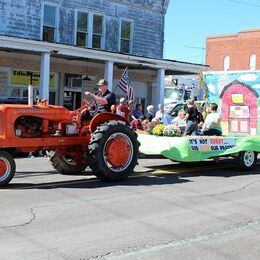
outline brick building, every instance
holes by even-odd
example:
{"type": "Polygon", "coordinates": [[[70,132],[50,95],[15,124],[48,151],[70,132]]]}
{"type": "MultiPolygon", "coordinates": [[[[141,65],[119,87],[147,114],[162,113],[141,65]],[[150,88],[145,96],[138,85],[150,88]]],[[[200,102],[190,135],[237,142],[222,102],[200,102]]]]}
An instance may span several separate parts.
{"type": "Polygon", "coordinates": [[[96,83],[99,79],[104,77],[108,80],[110,89],[114,91],[118,97],[125,95],[119,88],[115,88],[125,68],[128,67],[133,86],[136,99],[144,105],[151,103],[156,104],[163,101],[164,75],[185,74],[193,74],[205,68],[205,66],[175,61],[163,60],[164,20],[169,0],[54,0],[39,1],[35,0],[2,0],[0,7],[0,98],[17,97],[21,98],[27,96],[28,72],[33,72],[34,96],[38,95],[43,98],[47,98],[51,103],[64,105],[71,109],[77,108],[80,104],[82,92],[87,91],[96,92],[96,83]]]}
{"type": "Polygon", "coordinates": [[[206,42],[206,64],[210,65],[210,70],[214,71],[243,70],[260,70],[260,29],[255,29],[251,30],[242,31],[236,34],[229,35],[213,36],[207,37],[206,42]]]}

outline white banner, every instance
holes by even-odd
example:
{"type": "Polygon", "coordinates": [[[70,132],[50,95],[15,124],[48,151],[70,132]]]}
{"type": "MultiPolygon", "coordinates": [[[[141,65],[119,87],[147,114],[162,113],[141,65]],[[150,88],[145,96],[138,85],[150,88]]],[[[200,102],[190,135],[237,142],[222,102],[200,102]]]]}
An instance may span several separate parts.
{"type": "Polygon", "coordinates": [[[189,141],[191,150],[196,151],[208,152],[209,151],[222,151],[235,147],[236,143],[234,138],[190,138],[189,141]]]}

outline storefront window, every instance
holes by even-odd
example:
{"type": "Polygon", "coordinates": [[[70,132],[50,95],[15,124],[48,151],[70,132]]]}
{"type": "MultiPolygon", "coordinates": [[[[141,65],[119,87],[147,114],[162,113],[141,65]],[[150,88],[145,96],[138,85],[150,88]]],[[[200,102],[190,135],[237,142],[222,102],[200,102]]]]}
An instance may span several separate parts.
{"type": "Polygon", "coordinates": [[[49,95],[49,104],[51,105],[55,105],[56,103],[56,92],[50,92],[49,95]]]}
{"type": "Polygon", "coordinates": [[[6,97],[8,94],[8,72],[6,71],[0,71],[0,97],[6,97]]]}
{"type": "Polygon", "coordinates": [[[81,92],[68,91],[64,91],[64,107],[65,107],[70,110],[74,110],[80,107],[81,105],[81,92]]]}
{"type": "Polygon", "coordinates": [[[19,88],[14,88],[10,89],[11,93],[10,93],[9,97],[19,97],[20,99],[21,95],[21,89],[19,88]]]}

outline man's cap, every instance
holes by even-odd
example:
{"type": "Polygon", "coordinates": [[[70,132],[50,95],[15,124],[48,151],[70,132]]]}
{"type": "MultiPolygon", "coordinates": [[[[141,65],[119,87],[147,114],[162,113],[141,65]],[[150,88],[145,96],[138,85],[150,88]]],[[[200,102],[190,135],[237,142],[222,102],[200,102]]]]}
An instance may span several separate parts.
{"type": "Polygon", "coordinates": [[[126,99],[124,98],[120,98],[120,103],[122,103],[126,102],[126,99]]]}
{"type": "Polygon", "coordinates": [[[108,85],[108,82],[104,79],[101,79],[101,81],[100,79],[98,83],[97,86],[108,85]]]}

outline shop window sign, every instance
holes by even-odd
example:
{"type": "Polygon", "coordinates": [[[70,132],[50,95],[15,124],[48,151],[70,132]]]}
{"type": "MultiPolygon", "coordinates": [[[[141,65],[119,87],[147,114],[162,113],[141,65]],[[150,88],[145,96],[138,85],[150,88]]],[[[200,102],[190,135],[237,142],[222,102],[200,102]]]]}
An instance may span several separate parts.
{"type": "MultiPolygon", "coordinates": [[[[12,77],[11,81],[12,85],[23,85],[27,86],[29,83],[29,73],[32,73],[32,85],[35,86],[40,86],[40,73],[36,71],[18,70],[13,70],[12,77]]],[[[49,86],[52,88],[56,87],[55,86],[55,73],[50,73],[50,79],[49,86]]]]}

